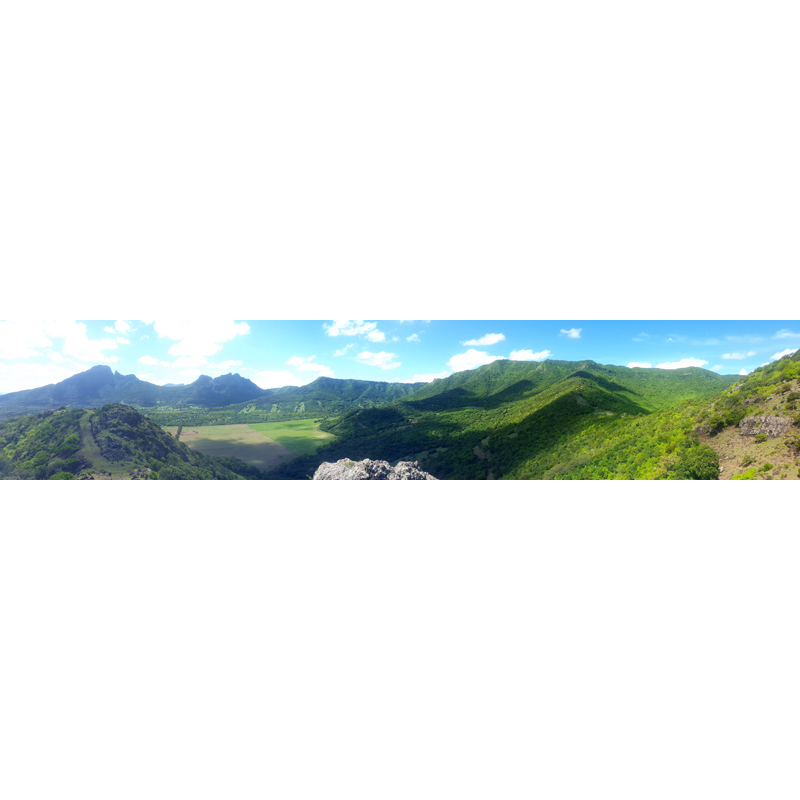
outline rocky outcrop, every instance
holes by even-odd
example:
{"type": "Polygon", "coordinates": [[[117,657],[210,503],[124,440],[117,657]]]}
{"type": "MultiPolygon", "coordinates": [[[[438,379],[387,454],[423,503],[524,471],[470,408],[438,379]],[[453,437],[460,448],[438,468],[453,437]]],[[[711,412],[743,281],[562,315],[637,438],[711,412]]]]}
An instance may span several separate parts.
{"type": "Polygon", "coordinates": [[[739,422],[740,434],[744,436],[753,436],[759,434],[765,434],[771,438],[776,438],[787,434],[791,428],[792,422],[788,417],[769,415],[747,417],[739,422]]]}
{"type": "Polygon", "coordinates": [[[367,459],[356,463],[345,458],[334,463],[323,463],[314,474],[313,480],[439,480],[420,469],[417,462],[399,462],[395,468],[385,461],[374,461],[367,459]]]}

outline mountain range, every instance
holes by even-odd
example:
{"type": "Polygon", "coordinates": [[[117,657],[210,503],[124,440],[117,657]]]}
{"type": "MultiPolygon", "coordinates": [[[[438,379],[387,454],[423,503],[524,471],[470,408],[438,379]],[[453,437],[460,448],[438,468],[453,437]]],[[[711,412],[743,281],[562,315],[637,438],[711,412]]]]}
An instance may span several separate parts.
{"type": "MultiPolygon", "coordinates": [[[[300,414],[331,413],[350,409],[354,403],[368,406],[389,402],[411,393],[425,385],[332,379],[322,377],[305,386],[264,389],[238,374],[229,374],[214,378],[203,375],[191,384],[161,386],[141,380],[134,375],[123,375],[106,365],[99,365],[59,383],[0,396],[0,419],[57,408],[89,408],[111,403],[122,403],[135,408],[162,412],[161,424],[202,424],[195,419],[197,410],[216,409],[229,409],[234,415],[246,409],[250,409],[251,422],[300,414]],[[164,411],[177,412],[178,418],[175,422],[163,419],[164,411]],[[195,409],[194,415],[179,414],[188,409],[195,409]],[[303,403],[310,403],[310,408],[306,409],[303,403]]],[[[237,415],[236,422],[246,421],[237,415]]]]}
{"type": "Polygon", "coordinates": [[[118,469],[137,476],[144,468],[159,477],[306,479],[321,463],[342,460],[416,461],[427,472],[441,479],[628,479],[797,478],[799,453],[800,351],[757,369],[747,377],[725,376],[695,367],[673,370],[603,365],[590,360],[527,362],[503,360],[421,385],[319,378],[306,386],[264,390],[242,376],[202,377],[187,386],[159,387],[99,366],[58,384],[0,397],[0,471],[8,477],[52,477],[65,472],[79,476],[110,461],[109,454],[121,456],[118,469]],[[162,430],[162,426],[246,423],[289,418],[316,419],[319,428],[335,437],[312,455],[299,456],[265,474],[233,458],[200,461],[162,430]]]}

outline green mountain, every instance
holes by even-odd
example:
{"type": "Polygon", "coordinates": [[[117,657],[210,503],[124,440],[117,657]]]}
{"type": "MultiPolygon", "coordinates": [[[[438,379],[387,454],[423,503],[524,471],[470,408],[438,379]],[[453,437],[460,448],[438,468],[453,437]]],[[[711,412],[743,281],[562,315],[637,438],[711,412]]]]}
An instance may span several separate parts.
{"type": "MultiPolygon", "coordinates": [[[[275,478],[301,477],[313,472],[319,462],[343,459],[419,460],[421,468],[442,479],[658,478],[715,477],[719,474],[719,453],[695,431],[707,414],[715,421],[720,413],[713,410],[746,395],[749,387],[767,375],[780,374],[787,362],[790,375],[796,361],[785,359],[744,379],[695,368],[668,370],[617,367],[590,362],[499,362],[430,383],[405,399],[384,407],[351,412],[321,426],[339,438],[315,454],[275,470],[275,478]]],[[[722,424],[732,426],[739,421],[729,414],[722,424]]]]}
{"type": "MultiPolygon", "coordinates": [[[[418,461],[423,469],[441,479],[797,479],[800,456],[800,352],[758,369],[746,377],[724,376],[697,368],[670,370],[619,367],[590,361],[498,362],[427,384],[394,384],[321,378],[305,387],[283,387],[233,405],[181,407],[179,402],[220,402],[249,386],[236,376],[202,380],[184,387],[154,387],[176,392],[173,408],[159,406],[143,414],[124,404],[104,404],[94,410],[62,408],[0,422],[0,475],[9,478],[44,478],[111,474],[116,477],[156,475],[160,478],[234,479],[238,478],[307,479],[320,463],[344,458],[418,461]],[[336,440],[309,456],[301,456],[264,475],[235,460],[202,457],[160,429],[169,414],[199,424],[259,421],[283,416],[326,417],[320,428],[336,435],[336,440]]],[[[151,385],[106,370],[92,370],[68,384],[31,391],[36,402],[69,401],[133,387],[142,394],[151,385]]]]}
{"type": "Polygon", "coordinates": [[[427,384],[421,383],[406,384],[357,380],[345,380],[320,377],[308,385],[300,387],[286,387],[263,391],[262,396],[245,402],[211,408],[195,408],[145,409],[146,414],[163,426],[187,425],[217,425],[266,422],[285,419],[303,419],[341,415],[356,410],[380,407],[409,396],[427,384]]]}
{"type": "MultiPolygon", "coordinates": [[[[41,480],[54,479],[158,478],[165,480],[239,480],[241,476],[227,467],[231,465],[238,467],[235,459],[221,460],[200,455],[172,437],[133,408],[119,404],[109,404],[93,410],[75,409],[50,410],[0,422],[0,478],[41,480]]],[[[248,472],[245,465],[240,463],[242,473],[248,472]]]]}

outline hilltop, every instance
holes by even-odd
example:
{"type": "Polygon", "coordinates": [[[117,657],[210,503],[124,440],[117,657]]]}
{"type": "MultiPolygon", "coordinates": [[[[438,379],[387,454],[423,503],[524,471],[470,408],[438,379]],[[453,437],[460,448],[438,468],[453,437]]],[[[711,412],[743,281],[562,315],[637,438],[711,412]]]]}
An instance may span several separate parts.
{"type": "Polygon", "coordinates": [[[199,455],[169,435],[134,409],[121,404],[109,404],[95,410],[65,409],[43,412],[0,422],[0,478],[24,480],[138,478],[170,480],[238,480],[249,471],[242,462],[239,475],[228,467],[240,468],[235,459],[220,460],[199,455]]]}

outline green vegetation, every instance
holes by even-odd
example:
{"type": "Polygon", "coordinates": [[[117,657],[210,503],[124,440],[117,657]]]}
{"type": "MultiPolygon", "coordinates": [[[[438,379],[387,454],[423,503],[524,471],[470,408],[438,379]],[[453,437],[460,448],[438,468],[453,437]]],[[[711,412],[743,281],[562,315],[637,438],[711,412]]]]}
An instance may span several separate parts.
{"type": "Polygon", "coordinates": [[[242,476],[212,458],[206,458],[178,442],[132,408],[119,404],[108,404],[97,410],[75,409],[43,412],[0,422],[0,479],[42,480],[86,477],[101,478],[141,478],[209,480],[239,480],[242,476]]]}
{"type": "Polygon", "coordinates": [[[277,442],[294,453],[300,455],[307,455],[315,453],[323,443],[329,442],[334,438],[333,434],[324,432],[320,428],[320,421],[307,419],[305,420],[250,424],[250,428],[277,442]]]}
{"type": "MultiPolygon", "coordinates": [[[[758,369],[747,377],[721,376],[703,369],[665,370],[608,366],[591,361],[497,362],[420,386],[320,379],[305,387],[277,389],[238,404],[215,407],[162,406],[144,416],[128,406],[113,403],[96,410],[66,409],[0,422],[0,472],[6,476],[47,479],[63,474],[168,479],[307,479],[323,461],[373,459],[418,461],[423,469],[442,479],[642,480],[714,480],[720,478],[720,451],[747,470],[733,479],[771,479],[800,455],[800,435],[791,434],[769,448],[741,452],[768,435],[733,437],[734,430],[745,417],[785,413],[800,370],[800,352],[758,369]],[[255,459],[255,449],[271,439],[283,454],[278,465],[255,459]],[[179,441],[158,428],[168,418],[181,432],[179,441]],[[212,419],[225,425],[199,425],[212,419]]],[[[800,427],[800,413],[790,417],[800,427]]]]}

